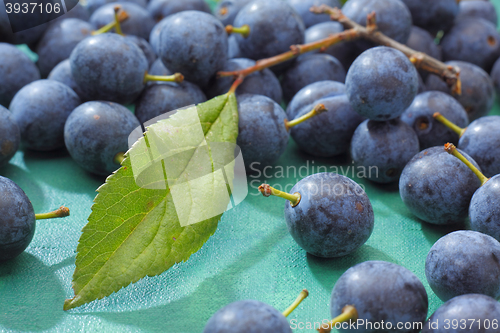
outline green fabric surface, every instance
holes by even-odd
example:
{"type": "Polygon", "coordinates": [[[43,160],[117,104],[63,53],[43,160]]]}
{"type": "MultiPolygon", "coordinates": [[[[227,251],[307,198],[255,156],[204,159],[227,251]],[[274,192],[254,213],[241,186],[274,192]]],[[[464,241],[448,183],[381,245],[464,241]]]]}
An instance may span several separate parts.
{"type": "MultiPolygon", "coordinates": [[[[233,301],[245,299],[256,299],[267,303],[282,311],[291,303],[303,288],[307,288],[311,294],[288,318],[302,322],[317,322],[329,318],[329,303],[331,291],[336,281],[349,267],[367,260],[383,260],[400,264],[414,272],[424,284],[429,296],[429,317],[442,303],[432,292],[425,278],[424,265],[428,250],[438,238],[460,227],[438,227],[422,223],[410,214],[400,199],[397,184],[383,186],[355,177],[351,161],[347,155],[332,159],[313,158],[301,152],[292,140],[286,152],[270,172],[272,177],[249,177],[249,194],[243,203],[224,214],[216,232],[203,247],[186,262],[178,264],[159,276],[146,278],[106,298],[67,312],[62,311],[64,299],[73,297],[71,285],[76,249],[81,230],[90,214],[95,191],[105,179],[88,174],[73,161],[65,150],[47,153],[20,150],[7,166],[0,170],[0,174],[13,180],[23,189],[31,200],[36,212],[46,212],[65,204],[71,211],[70,218],[38,221],[35,237],[26,251],[14,260],[0,264],[0,332],[34,331],[39,332],[164,332],[181,333],[202,332],[205,323],[218,309],[233,301]],[[375,229],[369,241],[353,254],[339,259],[321,259],[307,254],[296,244],[287,231],[283,215],[284,201],[276,197],[265,198],[255,189],[265,180],[271,185],[289,189],[304,176],[328,170],[346,175],[364,186],[373,206],[375,214],[375,229]],[[297,175],[289,168],[296,167],[297,175]],[[280,174],[280,166],[284,169],[284,174],[280,174]]],[[[500,115],[500,106],[498,99],[492,114],[500,115]]],[[[302,332],[314,332],[314,330],[295,330],[302,332]]],[[[500,9],[499,0],[494,3],[500,9]]]]}

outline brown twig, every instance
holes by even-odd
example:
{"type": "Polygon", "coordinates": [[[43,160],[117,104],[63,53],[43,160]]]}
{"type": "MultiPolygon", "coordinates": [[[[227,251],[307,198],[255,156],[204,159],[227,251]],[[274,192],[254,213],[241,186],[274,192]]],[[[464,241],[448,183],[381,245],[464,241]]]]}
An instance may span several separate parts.
{"type": "Polygon", "coordinates": [[[318,14],[326,13],[330,15],[331,19],[337,21],[343,25],[346,30],[337,34],[333,34],[328,37],[311,43],[300,45],[292,45],[290,51],[268,58],[257,61],[255,65],[248,68],[236,71],[224,72],[218,72],[218,77],[233,77],[242,80],[247,76],[253,73],[279,64],[297,57],[302,54],[317,50],[323,51],[333,45],[345,41],[351,41],[361,38],[369,40],[377,44],[391,47],[397,49],[405,54],[416,67],[441,77],[451,89],[454,94],[461,95],[461,90],[460,71],[458,67],[450,66],[429,56],[424,53],[415,51],[403,44],[399,43],[388,37],[379,31],[376,24],[376,16],[373,12],[367,16],[367,27],[360,25],[346,17],[339,8],[332,8],[325,5],[311,7],[311,11],[318,14]]]}
{"type": "Polygon", "coordinates": [[[333,45],[343,41],[347,41],[359,38],[354,30],[347,30],[340,33],[334,34],[324,39],[311,43],[300,45],[292,45],[289,51],[266,59],[258,60],[254,66],[242,70],[227,72],[218,72],[218,77],[228,77],[232,76],[236,78],[240,77],[244,78],[253,73],[276,65],[297,57],[301,54],[321,49],[325,49],[333,45]]]}
{"type": "Polygon", "coordinates": [[[355,30],[360,38],[366,39],[376,44],[392,47],[404,53],[417,68],[421,69],[433,74],[440,76],[447,84],[456,95],[461,95],[460,69],[458,67],[450,66],[424,53],[416,51],[403,44],[396,41],[385,35],[376,28],[376,16],[375,11],[367,16],[367,28],[349,19],[337,8],[332,8],[325,5],[311,7],[311,12],[318,14],[329,14],[332,20],[337,21],[343,25],[347,29],[355,30]]]}

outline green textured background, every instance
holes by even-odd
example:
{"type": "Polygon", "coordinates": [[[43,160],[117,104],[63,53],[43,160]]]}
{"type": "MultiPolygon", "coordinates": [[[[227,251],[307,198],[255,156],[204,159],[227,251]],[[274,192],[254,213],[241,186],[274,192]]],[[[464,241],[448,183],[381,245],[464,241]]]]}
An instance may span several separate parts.
{"type": "MultiPolygon", "coordinates": [[[[39,221],[34,239],[26,251],[16,259],[0,265],[0,332],[32,331],[71,332],[164,332],[181,333],[202,332],[205,323],[212,314],[227,303],[243,299],[257,299],[283,310],[294,300],[300,290],[307,288],[311,295],[288,317],[305,323],[329,319],[329,301],[332,288],[342,273],[355,264],[368,260],[384,260],[400,264],[414,272],[424,284],[429,295],[429,315],[442,304],[429,287],[425,279],[424,266],[427,253],[434,242],[453,228],[437,227],[421,223],[410,214],[400,199],[397,185],[381,186],[353,177],[351,160],[346,156],[333,159],[314,159],[300,152],[292,140],[287,150],[277,164],[284,167],[290,166],[303,167],[300,174],[283,177],[275,167],[271,173],[276,177],[266,180],[272,185],[291,186],[307,175],[337,166],[338,172],[354,179],[365,187],[375,211],[375,229],[369,241],[352,255],[337,259],[320,259],[307,254],[296,244],[286,230],[283,213],[284,202],[278,198],[264,198],[257,194],[256,188],[265,178],[249,178],[249,195],[245,201],[234,209],[225,213],[214,236],[187,262],[176,265],[162,275],[144,279],[106,298],[67,312],[62,311],[64,300],[73,296],[71,282],[75,258],[75,251],[82,227],[90,213],[95,190],[105,179],[90,175],[77,166],[64,150],[51,153],[19,151],[7,166],[0,170],[0,174],[13,180],[26,192],[33,204],[36,212],[50,211],[64,204],[70,208],[71,216],[65,219],[39,221]]],[[[500,105],[498,100],[491,114],[500,114],[500,105]]],[[[500,1],[493,1],[499,10],[500,1]]]]}

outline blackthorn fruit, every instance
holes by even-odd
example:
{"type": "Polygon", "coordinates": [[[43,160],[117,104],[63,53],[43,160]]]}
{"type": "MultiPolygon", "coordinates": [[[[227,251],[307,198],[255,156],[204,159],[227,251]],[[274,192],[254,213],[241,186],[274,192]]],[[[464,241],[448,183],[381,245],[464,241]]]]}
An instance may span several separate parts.
{"type": "Polygon", "coordinates": [[[42,77],[47,77],[51,70],[59,63],[69,57],[72,51],[80,41],[90,36],[94,28],[90,23],[80,20],[81,19],[69,18],[51,24],[42,37],[36,47],[36,52],[39,57],[37,64],[39,68],[42,77]]]}
{"type": "Polygon", "coordinates": [[[484,174],[468,161],[457,150],[455,146],[451,145],[446,145],[445,147],[448,152],[456,157],[471,169],[478,178],[481,183],[481,187],[475,192],[471,200],[469,208],[469,212],[471,227],[473,230],[481,232],[494,238],[498,241],[500,241],[500,175],[496,175],[491,178],[487,178],[484,174]]]}
{"type": "Polygon", "coordinates": [[[477,293],[496,298],[500,296],[500,243],[492,237],[475,231],[463,230],[453,232],[439,239],[431,248],[425,261],[425,274],[430,286],[434,292],[441,300],[446,301],[460,295],[477,293]]]}
{"type": "Polygon", "coordinates": [[[126,108],[118,104],[111,102],[92,101],[82,104],[71,113],[64,128],[64,142],[68,151],[73,159],[83,168],[92,173],[100,175],[108,175],[119,167],[119,164],[114,160],[118,153],[125,153],[128,149],[128,137],[133,130],[140,126],[140,124],[136,117],[126,108]]]}
{"type": "Polygon", "coordinates": [[[89,37],[84,40],[77,45],[71,54],[70,58],[71,70],[75,81],[86,96],[92,100],[105,100],[112,101],[123,104],[131,103],[137,98],[145,86],[144,79],[145,74],[148,68],[148,61],[141,49],[133,42],[119,35],[107,33],[100,35],[89,37]]]}
{"type": "Polygon", "coordinates": [[[120,3],[130,2],[135,4],[143,8],[146,8],[147,4],[147,0],[86,0],[86,4],[85,8],[87,9],[90,14],[92,14],[99,8],[109,3],[116,2],[122,4],[120,3]]]}
{"type": "Polygon", "coordinates": [[[149,38],[149,42],[156,55],[159,56],[160,54],[160,34],[162,29],[164,25],[168,22],[166,18],[165,18],[160,21],[156,23],[156,24],[151,31],[149,38]]]}
{"type": "Polygon", "coordinates": [[[7,107],[16,93],[24,86],[36,80],[40,80],[40,73],[37,67],[26,54],[14,46],[6,43],[0,43],[0,105],[7,107]]]}
{"type": "Polygon", "coordinates": [[[47,79],[52,80],[58,81],[66,85],[76,92],[80,98],[82,102],[88,100],[88,99],[78,85],[74,79],[71,70],[70,60],[66,59],[55,66],[49,74],[47,79]]]}
{"type": "Polygon", "coordinates": [[[14,97],[9,107],[13,117],[20,128],[22,141],[25,147],[35,150],[42,151],[50,151],[64,146],[63,133],[66,120],[71,112],[80,105],[81,101],[77,94],[69,87],[62,83],[54,80],[39,80],[31,83],[22,88],[14,97]]]}
{"type": "MultiPolygon", "coordinates": [[[[406,43],[411,33],[412,19],[410,12],[403,2],[398,0],[348,0],[342,8],[343,14],[360,25],[366,26],[367,15],[373,12],[376,12],[376,21],[378,29],[387,36],[401,43],[406,43]]],[[[367,48],[370,44],[367,42],[362,42],[360,46],[367,48]]]]}
{"type": "MultiPolygon", "coordinates": [[[[154,75],[167,76],[174,74],[167,68],[165,66],[162,62],[161,59],[156,59],[151,65],[148,73],[154,75]]],[[[164,84],[164,82],[158,81],[152,81],[147,83],[149,84],[147,85],[160,84],[164,84]]]]}
{"type": "Polygon", "coordinates": [[[279,191],[266,184],[261,185],[259,189],[265,196],[274,195],[279,196],[288,200],[285,204],[285,218],[288,230],[299,246],[309,253],[315,256],[328,258],[344,256],[353,252],[363,245],[371,235],[374,225],[374,213],[369,199],[363,189],[358,184],[347,177],[334,173],[319,173],[307,177],[298,182],[289,193],[279,191]]]}
{"type": "MultiPolygon", "coordinates": [[[[254,0],[241,9],[234,21],[234,26],[240,27],[246,25],[250,26],[250,35],[246,38],[240,35],[236,36],[242,56],[248,58],[255,60],[266,58],[289,51],[291,45],[300,44],[304,43],[304,34],[305,28],[302,19],[292,7],[287,2],[280,0],[254,0]]],[[[273,71],[278,70],[282,70],[291,64],[289,61],[278,66],[273,67],[273,71]]]]}
{"type": "Polygon", "coordinates": [[[482,18],[488,20],[496,26],[498,19],[495,7],[490,1],[478,0],[470,1],[459,1],[459,11],[456,17],[456,22],[459,22],[469,18],[482,18]]]}
{"type": "MultiPolygon", "coordinates": [[[[473,194],[479,187],[481,183],[471,170],[457,158],[448,154],[442,146],[426,149],[415,155],[405,167],[401,175],[399,184],[400,196],[410,212],[424,221],[432,224],[443,225],[459,223],[463,222],[468,214],[468,208],[473,194]]],[[[476,162],[467,154],[463,153],[467,159],[477,166],[476,162]]]]}
{"type": "MultiPolygon", "coordinates": [[[[330,302],[331,316],[334,317],[338,316],[346,305],[353,305],[358,311],[358,320],[362,320],[366,323],[379,323],[384,322],[386,328],[391,325],[392,329],[377,329],[373,327],[363,326],[357,331],[365,333],[385,332],[418,333],[419,329],[414,323],[423,323],[426,319],[428,308],[428,297],[422,282],[409,270],[396,264],[382,261],[367,261],[349,268],[338,280],[333,289],[330,302]],[[409,328],[397,328],[397,324],[401,322],[414,324],[409,328]]],[[[339,329],[340,333],[353,331],[348,329],[339,329]]]]}
{"type": "Polygon", "coordinates": [[[443,145],[448,142],[457,143],[459,138],[457,134],[433,118],[434,113],[439,112],[458,125],[464,127],[468,125],[468,117],[466,112],[459,102],[449,95],[438,91],[429,91],[417,95],[410,106],[404,112],[400,119],[411,126],[418,136],[420,144],[420,149],[424,149],[436,146],[443,145]]]}
{"type": "Polygon", "coordinates": [[[205,0],[181,0],[183,1],[175,0],[151,0],[148,4],[147,9],[153,17],[157,22],[171,15],[184,11],[199,11],[211,14],[210,8],[205,0]]]}
{"type": "Polygon", "coordinates": [[[288,143],[289,135],[285,125],[286,114],[279,104],[266,96],[249,94],[245,94],[238,97],[239,123],[239,134],[237,140],[237,144],[241,149],[247,171],[249,167],[253,171],[258,170],[277,161],[284,152],[288,143]]]}
{"type": "Polygon", "coordinates": [[[253,0],[223,0],[218,3],[214,11],[214,15],[225,25],[233,25],[234,20],[239,11],[247,4],[253,0]]]}
{"type": "Polygon", "coordinates": [[[315,6],[326,5],[332,8],[341,8],[342,6],[340,0],[286,0],[296,11],[301,17],[304,23],[306,28],[307,28],[319,23],[330,21],[329,15],[325,14],[315,14],[310,11],[311,6],[315,6]]]}
{"type": "Polygon", "coordinates": [[[467,19],[456,23],[449,32],[445,34],[440,43],[442,48],[444,61],[455,60],[468,62],[477,65],[489,73],[494,63],[500,56],[500,35],[497,31],[495,25],[485,19],[478,18],[474,19],[467,19]]]}
{"type": "Polygon", "coordinates": [[[410,106],[418,91],[418,74],[414,66],[403,53],[395,49],[383,46],[379,46],[368,50],[362,53],[354,62],[349,69],[346,78],[346,93],[353,108],[364,117],[372,120],[383,121],[393,119],[398,117],[410,106]]]}
{"type": "MultiPolygon", "coordinates": [[[[327,157],[332,157],[347,152],[354,132],[359,124],[365,119],[352,109],[346,96],[344,95],[338,95],[340,96],[328,97],[317,100],[316,104],[323,104],[328,111],[324,112],[305,122],[293,127],[290,131],[290,134],[300,149],[314,156],[327,157]]],[[[301,117],[311,111],[313,103],[302,108],[295,118],[301,117]]]]}
{"type": "Polygon", "coordinates": [[[466,128],[461,128],[439,114],[435,114],[435,118],[454,130],[460,137],[458,148],[464,151],[472,157],[481,168],[483,172],[487,177],[491,177],[500,173],[500,116],[492,116],[482,117],[474,121],[466,128]]]}
{"type": "Polygon", "coordinates": [[[496,175],[484,183],[475,193],[472,198],[469,209],[469,213],[471,226],[471,229],[488,235],[494,238],[498,241],[500,241],[500,175],[496,175]]]}
{"type": "Polygon", "coordinates": [[[156,54],[151,45],[143,38],[133,35],[128,35],[124,37],[137,45],[145,55],[148,62],[148,66],[152,66],[153,63],[157,58],[156,54]]]}
{"type": "Polygon", "coordinates": [[[401,0],[408,8],[411,13],[413,24],[428,31],[433,35],[434,35],[441,30],[447,31],[453,24],[459,10],[457,0],[401,0]]]}
{"type": "Polygon", "coordinates": [[[215,313],[209,320],[202,333],[292,333],[289,323],[281,313],[271,306],[256,300],[244,300],[231,303],[227,305],[215,313]]]}
{"type": "Polygon", "coordinates": [[[365,170],[365,175],[367,179],[380,183],[389,183],[398,180],[407,162],[416,154],[420,151],[418,137],[414,130],[404,122],[399,119],[394,119],[386,122],[381,122],[370,120],[366,120],[359,125],[355,131],[352,138],[350,152],[353,160],[358,170],[365,170]],[[375,168],[375,172],[371,171],[375,168]]]}
{"type": "Polygon", "coordinates": [[[36,223],[34,209],[29,199],[21,188],[15,183],[7,178],[0,176],[0,262],[14,258],[23,252],[29,245],[34,235],[36,223]]]}
{"type": "Polygon", "coordinates": [[[309,105],[314,103],[320,99],[330,97],[332,97],[345,94],[345,86],[343,83],[332,81],[320,81],[311,84],[301,89],[293,98],[288,105],[286,111],[288,119],[295,119],[297,115],[304,107],[308,106],[310,112],[309,105]]]}
{"type": "Polygon", "coordinates": [[[228,48],[228,41],[227,34],[221,22],[211,15],[200,11],[182,11],[182,12],[169,16],[163,25],[160,34],[160,57],[166,67],[175,72],[180,72],[184,74],[186,79],[191,82],[203,87],[218,70],[223,67],[227,58],[228,48]]]}
{"type": "Polygon", "coordinates": [[[205,95],[199,87],[187,81],[185,81],[181,83],[166,82],[159,84],[154,84],[145,88],[143,92],[137,100],[136,102],[135,115],[142,124],[160,115],[189,105],[202,103],[207,100],[205,95]]]}
{"type": "Polygon", "coordinates": [[[154,20],[146,9],[132,2],[114,2],[103,5],[95,11],[90,18],[90,23],[97,29],[101,28],[114,20],[115,14],[115,8],[118,4],[128,15],[128,19],[121,23],[121,27],[124,34],[128,34],[137,36],[147,40],[155,24],[154,20]]]}
{"type": "Polygon", "coordinates": [[[0,167],[8,163],[8,162],[14,155],[18,149],[21,140],[20,135],[20,131],[18,126],[11,114],[9,110],[0,105],[0,167]]]}
{"type": "Polygon", "coordinates": [[[238,58],[242,58],[241,51],[240,51],[238,42],[235,35],[232,35],[228,37],[228,59],[238,58]]]}
{"type": "MultiPolygon", "coordinates": [[[[473,64],[461,61],[449,61],[445,64],[452,66],[457,66],[460,70],[460,77],[462,86],[461,95],[452,95],[464,108],[468,115],[470,122],[489,113],[493,106],[495,98],[495,91],[492,79],[489,76],[483,69],[473,64]]],[[[434,75],[429,75],[426,81],[427,91],[436,90],[451,94],[449,87],[438,77],[434,75]]]]}
{"type": "Polygon", "coordinates": [[[340,61],[328,54],[308,54],[299,57],[290,68],[288,68],[283,74],[282,81],[283,94],[286,101],[290,101],[296,94],[299,91],[306,86],[315,82],[329,80],[345,83],[346,72],[340,61]]]}
{"type": "Polygon", "coordinates": [[[448,301],[436,310],[424,325],[422,333],[498,333],[500,313],[500,303],[494,299],[485,295],[475,294],[469,294],[455,297],[448,301]]]}

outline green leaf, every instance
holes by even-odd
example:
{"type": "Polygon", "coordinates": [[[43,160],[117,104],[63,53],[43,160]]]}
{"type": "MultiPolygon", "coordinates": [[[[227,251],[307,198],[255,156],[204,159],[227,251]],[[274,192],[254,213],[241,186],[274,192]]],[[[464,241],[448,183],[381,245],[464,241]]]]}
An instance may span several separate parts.
{"type": "Polygon", "coordinates": [[[229,204],[229,192],[232,184],[233,174],[229,157],[234,160],[234,147],[238,133],[238,116],[237,103],[234,94],[225,94],[192,108],[180,111],[170,117],[150,126],[144,136],[137,141],[127,153],[120,169],[109,177],[99,189],[87,225],[83,228],[77,249],[76,264],[73,280],[74,297],[65,301],[63,309],[67,310],[107,296],[146,276],[154,276],[160,274],[175,264],[186,260],[201,247],[215,231],[223,211],[229,204]],[[222,152],[214,148],[219,143],[233,144],[222,152]],[[193,112],[197,121],[193,121],[193,112]]]}

